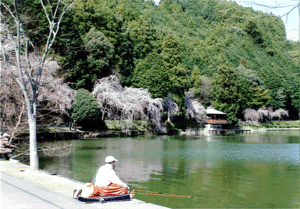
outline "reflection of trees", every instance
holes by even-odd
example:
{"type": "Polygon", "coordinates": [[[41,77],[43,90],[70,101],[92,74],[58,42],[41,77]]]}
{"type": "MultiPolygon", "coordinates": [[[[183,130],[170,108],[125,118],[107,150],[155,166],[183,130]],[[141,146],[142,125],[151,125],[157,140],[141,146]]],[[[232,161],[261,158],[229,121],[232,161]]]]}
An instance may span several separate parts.
{"type": "Polygon", "coordinates": [[[99,156],[97,156],[97,152],[93,149],[89,149],[88,147],[92,148],[96,147],[93,140],[88,140],[90,141],[80,141],[78,142],[72,155],[71,156],[71,161],[70,169],[72,172],[75,180],[78,180],[84,182],[93,182],[98,168],[99,163],[99,156]],[[83,144],[84,146],[86,148],[83,148],[83,144]]]}
{"type": "Polygon", "coordinates": [[[175,176],[176,177],[179,179],[184,179],[186,178],[187,168],[187,162],[186,153],[184,153],[188,151],[186,150],[187,144],[187,142],[182,140],[180,140],[179,142],[178,140],[179,146],[179,152],[178,159],[179,161],[177,169],[175,176]]]}
{"type": "Polygon", "coordinates": [[[163,175],[167,175],[171,177],[171,178],[180,179],[184,179],[186,175],[187,169],[187,162],[186,153],[187,142],[183,140],[175,141],[163,140],[163,157],[162,161],[163,167],[163,175]],[[170,159],[170,152],[174,151],[175,150],[178,155],[173,158],[170,159]],[[176,158],[177,160],[177,165],[178,166],[174,165],[176,158]],[[174,172],[175,167],[177,167],[176,171],[174,172]],[[175,145],[177,147],[172,147],[175,145]],[[169,144],[170,145],[172,146],[170,148],[169,144]],[[170,167],[173,166],[173,168],[170,167]]]}
{"type": "Polygon", "coordinates": [[[68,156],[66,156],[62,158],[53,157],[45,156],[41,155],[43,156],[40,156],[40,168],[49,172],[53,175],[57,175],[56,174],[70,178],[74,178],[73,173],[71,169],[70,163],[72,159],[68,156]]]}
{"type": "Polygon", "coordinates": [[[233,164],[232,162],[224,161],[223,161],[220,169],[215,169],[216,175],[213,175],[212,181],[221,183],[220,184],[219,186],[223,189],[220,190],[220,196],[224,199],[229,201],[232,199],[232,195],[234,195],[234,190],[238,188],[239,191],[240,187],[238,179],[242,172],[241,171],[243,168],[243,162],[240,161],[233,164]]]}
{"type": "Polygon", "coordinates": [[[162,149],[163,147],[162,163],[163,168],[162,169],[162,175],[164,176],[170,175],[168,174],[172,172],[171,171],[169,163],[169,141],[167,140],[163,140],[163,145],[162,149]]]}

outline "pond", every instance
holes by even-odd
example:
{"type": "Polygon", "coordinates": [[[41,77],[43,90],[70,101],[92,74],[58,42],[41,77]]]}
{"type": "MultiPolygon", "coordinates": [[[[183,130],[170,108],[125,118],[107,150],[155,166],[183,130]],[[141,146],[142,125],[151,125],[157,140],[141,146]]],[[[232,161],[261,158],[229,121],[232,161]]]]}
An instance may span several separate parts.
{"type": "Polygon", "coordinates": [[[172,208],[300,208],[299,191],[299,145],[300,131],[280,132],[273,132],[227,135],[197,136],[166,136],[115,138],[105,138],[74,141],[73,151],[69,155],[62,157],[40,157],[40,168],[58,174],[83,182],[94,182],[94,178],[99,167],[104,164],[105,156],[112,155],[119,160],[116,165],[116,171],[120,178],[136,191],[135,198],[148,202],[172,208]],[[142,194],[152,192],[154,195],[142,194]]]}

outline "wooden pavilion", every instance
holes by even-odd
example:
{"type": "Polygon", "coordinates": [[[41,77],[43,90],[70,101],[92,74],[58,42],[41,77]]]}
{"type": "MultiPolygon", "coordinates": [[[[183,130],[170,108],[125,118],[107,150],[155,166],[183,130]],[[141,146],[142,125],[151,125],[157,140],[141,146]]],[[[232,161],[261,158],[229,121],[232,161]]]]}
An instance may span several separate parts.
{"type": "Polygon", "coordinates": [[[226,113],[216,110],[210,107],[206,109],[206,111],[208,118],[206,121],[206,124],[207,128],[212,129],[223,129],[223,125],[229,124],[226,118],[226,113]]]}

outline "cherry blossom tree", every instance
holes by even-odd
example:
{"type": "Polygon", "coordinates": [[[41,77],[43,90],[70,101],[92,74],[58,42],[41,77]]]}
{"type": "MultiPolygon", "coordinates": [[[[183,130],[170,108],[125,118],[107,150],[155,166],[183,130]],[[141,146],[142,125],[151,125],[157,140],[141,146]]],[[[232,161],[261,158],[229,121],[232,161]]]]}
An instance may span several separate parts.
{"type": "MultiPolygon", "coordinates": [[[[45,62],[44,70],[41,81],[40,88],[40,92],[37,100],[39,111],[37,114],[37,119],[43,124],[45,120],[48,126],[52,121],[54,122],[58,119],[54,117],[55,115],[62,116],[71,117],[69,113],[71,108],[72,102],[74,98],[75,90],[71,89],[66,83],[63,83],[63,79],[56,76],[57,73],[60,68],[59,63],[50,58],[48,58],[45,62]]],[[[25,101],[24,96],[20,90],[18,84],[14,80],[12,75],[3,63],[1,63],[0,86],[0,127],[2,132],[10,132],[10,142],[12,142],[14,136],[27,130],[28,128],[27,112],[25,110],[25,101]]],[[[33,66],[37,64],[36,62],[32,61],[33,66]]]]}
{"type": "Polygon", "coordinates": [[[277,118],[281,121],[282,117],[287,117],[289,116],[288,111],[284,110],[285,109],[280,108],[273,112],[273,108],[271,107],[265,108],[267,107],[262,107],[257,111],[253,109],[250,109],[250,108],[243,111],[245,120],[248,121],[258,122],[260,119],[263,123],[264,120],[274,120],[272,119],[277,118]]]}
{"type": "Polygon", "coordinates": [[[194,92],[193,90],[189,90],[191,91],[185,93],[185,105],[186,111],[185,115],[187,119],[192,119],[196,120],[196,122],[200,124],[204,124],[204,123],[208,117],[207,116],[205,113],[205,109],[197,99],[194,99],[194,92]]]}
{"type": "Polygon", "coordinates": [[[92,93],[99,103],[102,119],[113,120],[115,119],[120,120],[140,120],[147,121],[155,125],[158,130],[165,131],[165,130],[161,123],[161,118],[163,114],[163,99],[159,98],[153,99],[152,100],[151,95],[147,89],[122,87],[119,79],[115,75],[111,75],[111,76],[100,79],[96,82],[96,84],[92,93]]]}
{"type": "Polygon", "coordinates": [[[260,117],[260,119],[262,122],[266,120],[266,121],[270,121],[271,117],[270,119],[270,113],[273,112],[272,107],[269,107],[267,108],[263,106],[264,107],[262,107],[257,111],[260,117]]]}
{"type": "Polygon", "coordinates": [[[288,111],[285,110],[281,108],[280,108],[275,111],[270,113],[270,117],[272,121],[274,117],[275,118],[279,118],[277,119],[281,120],[283,116],[284,117],[288,117],[289,115],[288,111]]]}
{"type": "Polygon", "coordinates": [[[1,1],[1,6],[0,21],[3,26],[1,32],[1,42],[0,48],[1,52],[1,58],[4,62],[7,69],[13,76],[14,80],[18,85],[24,97],[27,110],[28,121],[30,137],[30,168],[36,170],[39,168],[37,140],[37,99],[40,93],[40,88],[43,70],[44,70],[46,58],[55,40],[60,28],[60,24],[65,14],[68,10],[75,2],[75,0],[67,0],[47,1],[47,2],[40,0],[41,5],[49,24],[49,32],[45,45],[39,50],[26,34],[26,31],[23,26],[23,22],[18,7],[18,2],[14,0],[8,5],[1,1]],[[7,44],[2,43],[5,39],[10,47],[6,47],[7,44]],[[31,63],[36,61],[37,65],[31,63]]]}
{"type": "Polygon", "coordinates": [[[14,82],[13,78],[10,73],[5,67],[4,63],[1,61],[0,70],[0,132],[4,133],[5,132],[10,133],[11,137],[10,138],[10,144],[16,132],[25,130],[27,127],[25,116],[26,116],[24,97],[21,91],[19,91],[19,87],[16,82],[14,82]]]}
{"type": "Polygon", "coordinates": [[[258,122],[261,118],[259,113],[256,110],[248,108],[249,109],[247,109],[243,111],[244,117],[246,121],[258,122]]]}
{"type": "Polygon", "coordinates": [[[60,68],[59,63],[51,58],[47,58],[44,65],[44,70],[42,76],[40,86],[40,92],[38,97],[39,107],[44,109],[48,112],[53,113],[63,114],[70,118],[71,118],[70,111],[72,107],[72,103],[74,99],[75,91],[66,83],[64,83],[63,78],[58,77],[57,75],[60,68]]]}

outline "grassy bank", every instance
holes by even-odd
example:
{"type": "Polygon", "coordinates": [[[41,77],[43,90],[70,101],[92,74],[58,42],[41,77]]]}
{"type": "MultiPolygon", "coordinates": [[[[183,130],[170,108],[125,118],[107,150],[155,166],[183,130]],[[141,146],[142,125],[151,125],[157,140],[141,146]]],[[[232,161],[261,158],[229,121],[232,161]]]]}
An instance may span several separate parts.
{"type": "Polygon", "coordinates": [[[275,128],[281,128],[285,129],[292,128],[300,128],[300,120],[296,121],[272,121],[269,123],[248,123],[242,122],[244,123],[239,124],[241,128],[250,127],[252,129],[258,129],[275,128]]]}

